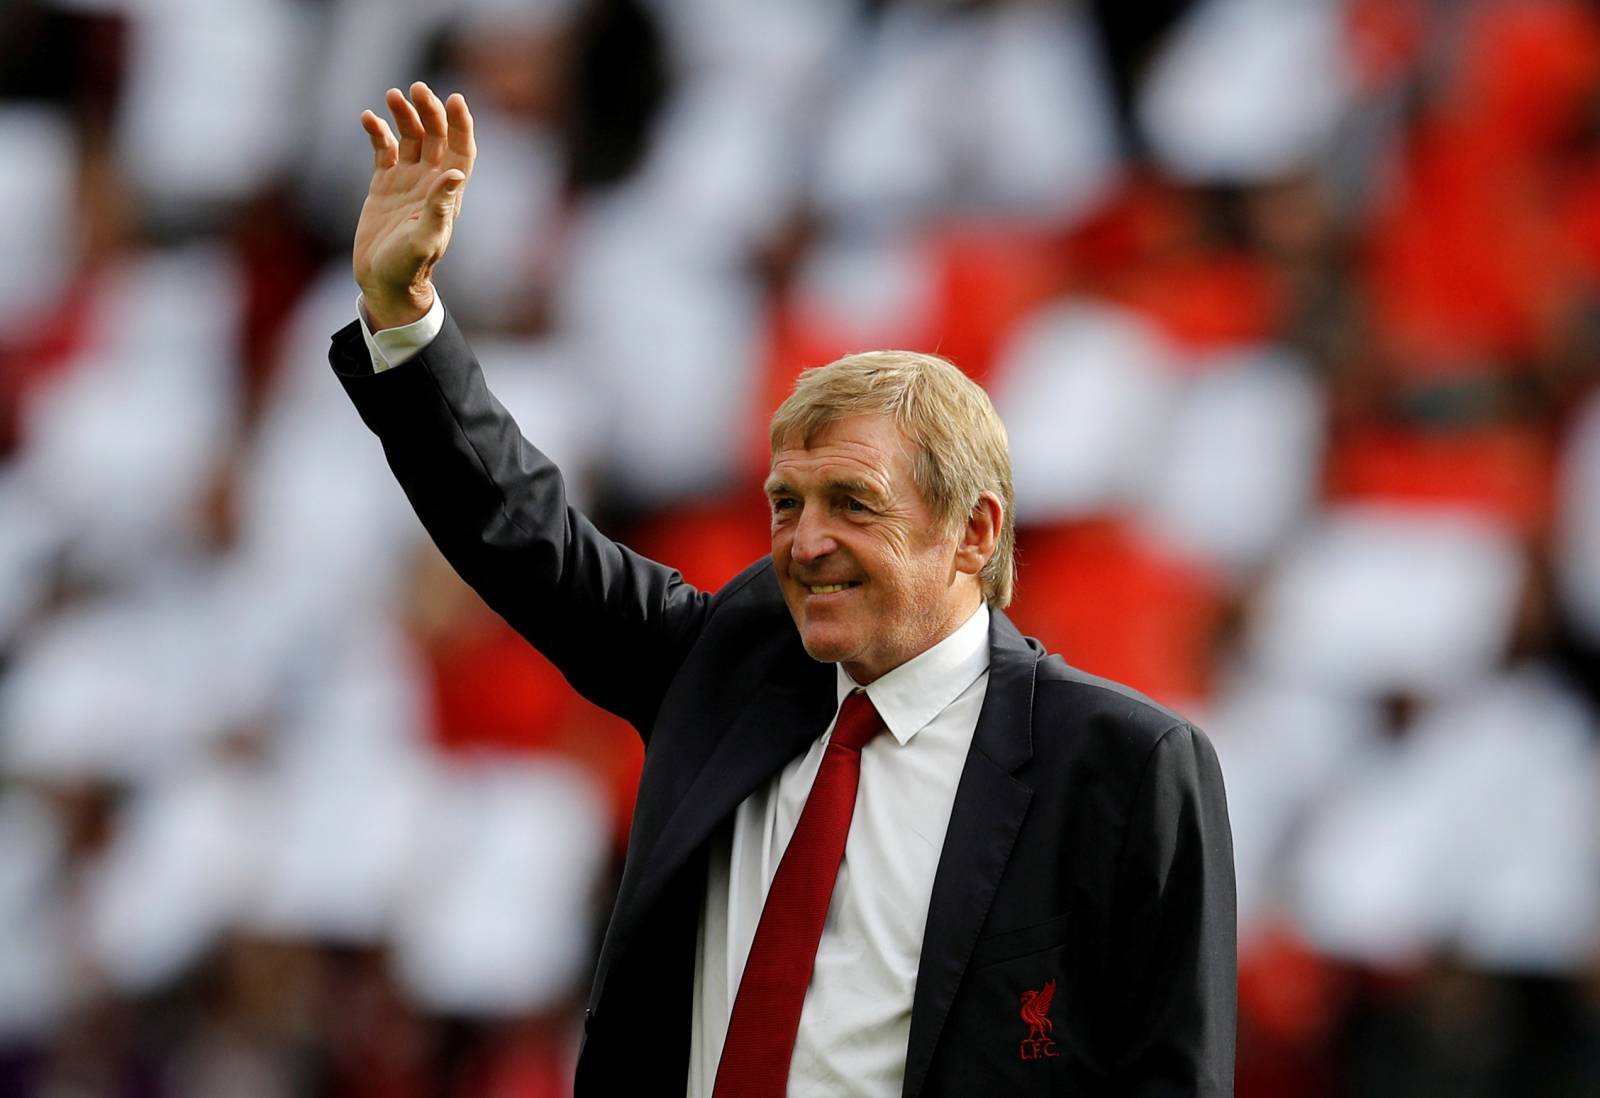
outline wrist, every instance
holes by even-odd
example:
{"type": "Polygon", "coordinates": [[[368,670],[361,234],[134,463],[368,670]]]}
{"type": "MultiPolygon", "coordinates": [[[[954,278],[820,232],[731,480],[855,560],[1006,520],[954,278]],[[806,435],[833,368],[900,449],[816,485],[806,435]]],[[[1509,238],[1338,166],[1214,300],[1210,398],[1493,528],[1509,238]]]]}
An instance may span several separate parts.
{"type": "Polygon", "coordinates": [[[382,294],[363,288],[361,301],[370,330],[376,331],[408,325],[420,320],[427,314],[433,305],[434,293],[431,282],[425,281],[401,294],[382,294]]]}

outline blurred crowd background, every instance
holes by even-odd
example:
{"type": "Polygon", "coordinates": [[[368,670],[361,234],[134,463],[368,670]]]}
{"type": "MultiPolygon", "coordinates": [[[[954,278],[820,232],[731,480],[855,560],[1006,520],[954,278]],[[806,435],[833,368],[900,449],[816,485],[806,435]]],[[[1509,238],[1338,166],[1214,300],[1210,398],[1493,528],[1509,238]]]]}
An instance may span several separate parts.
{"type": "Polygon", "coordinates": [[[1600,8],[1577,0],[148,0],[7,0],[0,8],[0,1094],[22,1098],[549,1098],[567,1094],[583,997],[622,851],[641,751],[631,730],[583,702],[464,588],[430,548],[324,361],[329,335],[356,315],[347,250],[371,162],[356,116],[417,76],[472,102],[482,153],[439,285],[501,395],[604,529],[712,586],[766,550],[764,420],[800,369],[858,349],[899,346],[943,352],[988,386],[1012,434],[1021,534],[1017,622],[1083,668],[1129,681],[1206,726],[1223,758],[1237,847],[1241,954],[1240,1096],[1596,1095],[1600,1079],[1600,8]]]}

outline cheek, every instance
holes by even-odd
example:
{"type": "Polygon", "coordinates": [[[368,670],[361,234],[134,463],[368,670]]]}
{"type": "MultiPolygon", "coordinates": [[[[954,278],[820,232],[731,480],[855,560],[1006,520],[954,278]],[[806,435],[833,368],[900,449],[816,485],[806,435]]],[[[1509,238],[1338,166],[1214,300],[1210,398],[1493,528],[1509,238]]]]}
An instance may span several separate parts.
{"type": "Polygon", "coordinates": [[[912,564],[915,556],[914,541],[909,531],[897,526],[889,526],[881,529],[875,533],[872,546],[875,558],[884,566],[892,569],[898,574],[903,574],[906,567],[912,564]]]}
{"type": "Polygon", "coordinates": [[[922,537],[906,547],[899,564],[901,584],[908,598],[915,600],[919,607],[931,614],[936,612],[948,583],[956,546],[947,542],[937,542],[922,537]]]}

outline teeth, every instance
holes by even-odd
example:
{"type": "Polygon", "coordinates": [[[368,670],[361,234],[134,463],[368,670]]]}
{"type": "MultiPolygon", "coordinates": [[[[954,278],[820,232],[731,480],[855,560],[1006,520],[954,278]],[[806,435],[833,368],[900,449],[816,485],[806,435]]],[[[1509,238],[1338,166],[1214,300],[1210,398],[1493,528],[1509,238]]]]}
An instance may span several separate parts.
{"type": "Polygon", "coordinates": [[[851,585],[844,583],[822,586],[811,586],[810,591],[814,594],[824,594],[840,592],[846,589],[851,585]]]}

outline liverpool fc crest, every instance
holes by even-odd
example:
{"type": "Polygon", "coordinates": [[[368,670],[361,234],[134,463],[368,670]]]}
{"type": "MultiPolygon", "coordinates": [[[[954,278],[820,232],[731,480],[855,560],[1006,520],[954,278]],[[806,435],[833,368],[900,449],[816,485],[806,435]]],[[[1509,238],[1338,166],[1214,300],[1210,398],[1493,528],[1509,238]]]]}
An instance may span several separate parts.
{"type": "Polygon", "coordinates": [[[1040,990],[1027,990],[1022,993],[1021,1000],[1020,1017],[1029,1027],[1028,1036],[1021,1042],[1020,1055],[1023,1060],[1057,1057],[1056,1044],[1049,1035],[1053,1030],[1053,1024],[1048,1013],[1056,990],[1056,980],[1050,979],[1040,990]]]}

